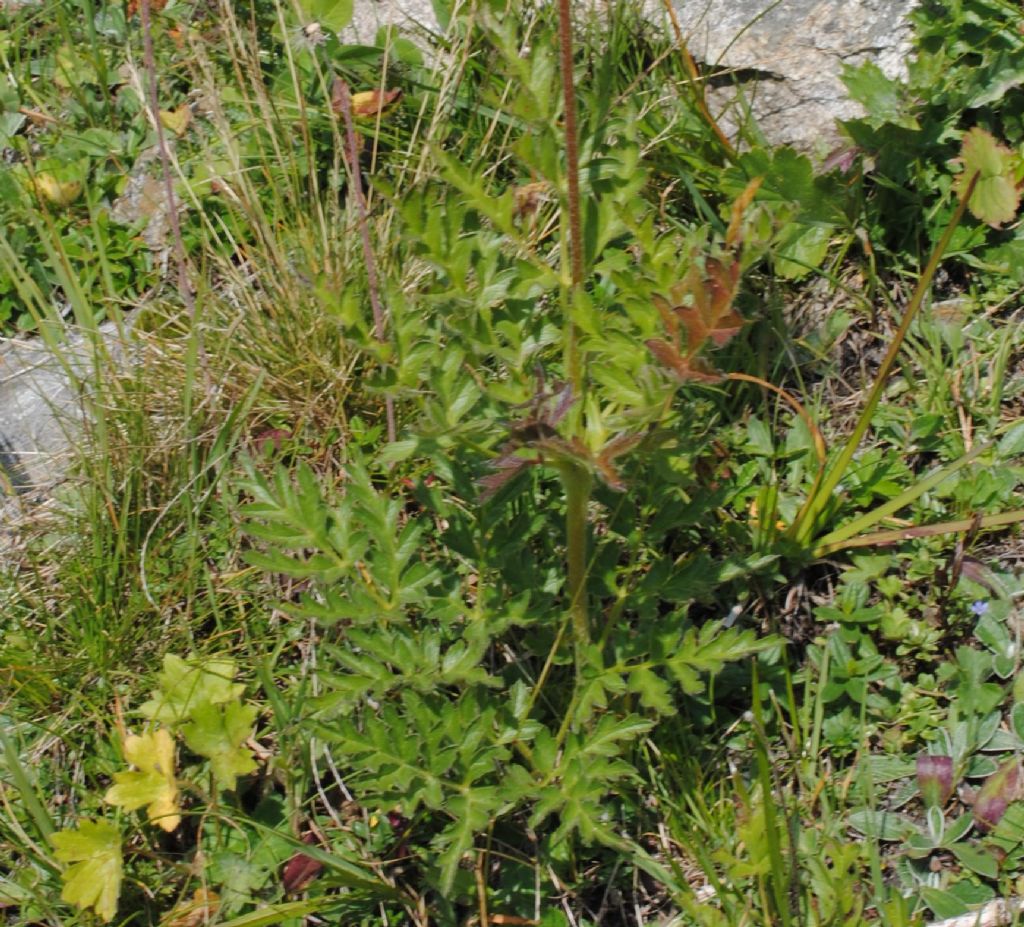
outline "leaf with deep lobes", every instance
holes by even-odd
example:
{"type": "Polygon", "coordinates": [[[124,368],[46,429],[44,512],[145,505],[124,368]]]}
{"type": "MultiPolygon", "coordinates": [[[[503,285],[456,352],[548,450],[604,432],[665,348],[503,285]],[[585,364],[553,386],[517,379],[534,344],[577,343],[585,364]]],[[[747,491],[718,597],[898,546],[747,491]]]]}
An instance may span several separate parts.
{"type": "Polygon", "coordinates": [[[197,706],[193,711],[193,720],[182,729],[186,743],[194,752],[210,759],[213,773],[221,786],[228,789],[234,789],[238,777],[254,771],[257,767],[250,750],[242,745],[251,735],[257,712],[256,707],[233,702],[223,706],[217,706],[207,703],[197,706]]]}
{"type": "Polygon", "coordinates": [[[169,832],[177,827],[181,819],[175,775],[174,744],[169,732],[163,728],[140,735],[129,735],[124,742],[125,759],[136,769],[114,774],[115,785],[106,792],[105,799],[108,803],[131,810],[146,806],[148,820],[169,832]]]}
{"type": "Polygon", "coordinates": [[[61,899],[82,909],[92,908],[103,921],[108,922],[115,916],[123,874],[120,831],[110,822],[83,820],[77,830],[67,830],[56,833],[50,838],[55,848],[55,856],[59,861],[72,864],[61,874],[64,884],[61,899]]]}
{"type": "Polygon", "coordinates": [[[195,706],[204,703],[220,704],[237,699],[245,689],[243,685],[234,683],[235,663],[229,659],[211,659],[199,661],[189,661],[172,654],[167,654],[163,661],[163,670],[159,677],[159,688],[150,700],[140,705],[140,713],[147,718],[169,724],[178,724],[189,719],[195,706]]]}

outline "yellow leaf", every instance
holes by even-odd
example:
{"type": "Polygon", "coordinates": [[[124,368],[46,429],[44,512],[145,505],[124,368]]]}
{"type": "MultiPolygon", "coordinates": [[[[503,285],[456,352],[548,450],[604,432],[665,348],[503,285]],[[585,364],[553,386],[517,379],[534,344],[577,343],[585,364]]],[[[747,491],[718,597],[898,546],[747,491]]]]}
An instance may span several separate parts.
{"type": "Polygon", "coordinates": [[[55,206],[64,207],[69,205],[79,198],[83,189],[83,184],[78,180],[61,181],[52,174],[47,172],[42,172],[35,175],[31,183],[33,190],[44,199],[55,206]]]}
{"type": "MultiPolygon", "coordinates": [[[[351,94],[350,101],[352,115],[357,119],[375,117],[378,113],[383,114],[389,110],[400,100],[402,93],[401,89],[395,88],[388,91],[375,90],[363,91],[351,94]]],[[[343,99],[346,91],[343,80],[336,79],[332,87],[332,96],[331,103],[333,110],[337,113],[341,113],[343,108],[343,99]]]]}
{"type": "Polygon", "coordinates": [[[59,861],[72,864],[61,874],[64,886],[60,897],[65,901],[84,909],[91,907],[103,921],[108,922],[115,916],[122,879],[121,839],[119,830],[110,822],[83,820],[77,830],[59,831],[50,837],[55,849],[55,856],[59,861]]]}
{"type": "Polygon", "coordinates": [[[174,133],[176,137],[181,138],[185,135],[191,122],[192,112],[187,103],[183,103],[174,110],[159,110],[159,117],[164,128],[174,133]]]}
{"type": "Polygon", "coordinates": [[[115,785],[107,791],[104,801],[131,810],[146,806],[148,820],[169,832],[177,827],[181,819],[174,769],[174,742],[165,727],[141,735],[129,735],[124,742],[125,758],[136,770],[114,774],[115,785]]]}

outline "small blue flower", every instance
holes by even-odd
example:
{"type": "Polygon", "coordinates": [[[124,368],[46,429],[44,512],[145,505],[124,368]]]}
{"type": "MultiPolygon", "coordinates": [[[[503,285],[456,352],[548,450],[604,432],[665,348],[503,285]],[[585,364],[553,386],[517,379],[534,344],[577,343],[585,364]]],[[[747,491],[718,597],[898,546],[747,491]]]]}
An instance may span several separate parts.
{"type": "Polygon", "coordinates": [[[989,602],[982,600],[978,600],[972,603],[971,608],[972,613],[977,616],[983,616],[989,611],[989,602]]]}

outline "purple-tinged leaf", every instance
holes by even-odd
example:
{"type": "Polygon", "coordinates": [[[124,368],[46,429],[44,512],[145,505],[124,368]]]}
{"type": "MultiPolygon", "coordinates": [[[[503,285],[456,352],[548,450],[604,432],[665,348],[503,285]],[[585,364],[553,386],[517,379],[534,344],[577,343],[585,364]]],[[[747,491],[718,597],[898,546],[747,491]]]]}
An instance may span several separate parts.
{"type": "Polygon", "coordinates": [[[1017,757],[1004,763],[986,780],[977,793],[973,809],[974,819],[981,830],[989,830],[999,822],[1010,803],[1024,796],[1024,778],[1020,761],[1017,757]]]}
{"type": "Polygon", "coordinates": [[[919,791],[926,808],[943,808],[955,789],[953,757],[941,755],[918,755],[916,762],[916,774],[919,791]]]}

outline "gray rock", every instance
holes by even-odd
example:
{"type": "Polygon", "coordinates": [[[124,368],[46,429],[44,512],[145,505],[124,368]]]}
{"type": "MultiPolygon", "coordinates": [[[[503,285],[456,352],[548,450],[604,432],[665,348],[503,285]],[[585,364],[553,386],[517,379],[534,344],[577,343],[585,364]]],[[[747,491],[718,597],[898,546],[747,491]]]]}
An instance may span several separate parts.
{"type": "Polygon", "coordinates": [[[61,461],[69,452],[68,424],[79,416],[75,395],[66,373],[41,341],[8,340],[0,345],[0,430],[0,491],[7,495],[24,492],[34,487],[50,485],[58,479],[63,469],[61,461]]]}
{"type": "MultiPolygon", "coordinates": [[[[843,66],[873,60],[888,77],[903,76],[912,38],[908,17],[917,0],[673,0],[674,8],[692,54],[703,65],[728,69],[732,76],[708,92],[709,103],[725,130],[733,135],[743,121],[746,105],[771,144],[790,144],[803,150],[824,153],[840,139],[835,120],[861,116],[860,107],[850,100],[840,78],[843,66]]],[[[430,0],[355,0],[355,17],[345,37],[372,44],[379,28],[389,23],[411,31],[439,30],[430,0]]],[[[642,0],[639,7],[651,21],[673,34],[660,0],[642,0]]],[[[581,8],[597,7],[593,0],[576,0],[581,8]]],[[[462,8],[469,7],[471,0],[463,0],[462,8]]]]}
{"type": "MultiPolygon", "coordinates": [[[[80,335],[72,335],[60,349],[60,357],[55,356],[41,339],[0,339],[0,497],[48,489],[63,479],[74,452],[83,412],[82,395],[77,383],[95,380],[93,352],[87,339],[80,335]]],[[[115,329],[106,323],[100,329],[108,346],[115,343],[115,329]]]]}
{"type": "Polygon", "coordinates": [[[834,121],[855,118],[864,113],[849,97],[840,77],[844,66],[873,61],[889,78],[904,77],[913,39],[909,16],[917,0],[715,0],[679,3],[678,15],[692,54],[699,61],[735,71],[735,85],[713,89],[708,99],[728,132],[742,121],[743,101],[750,104],[760,130],[770,142],[823,153],[840,138],[834,121]]]}

